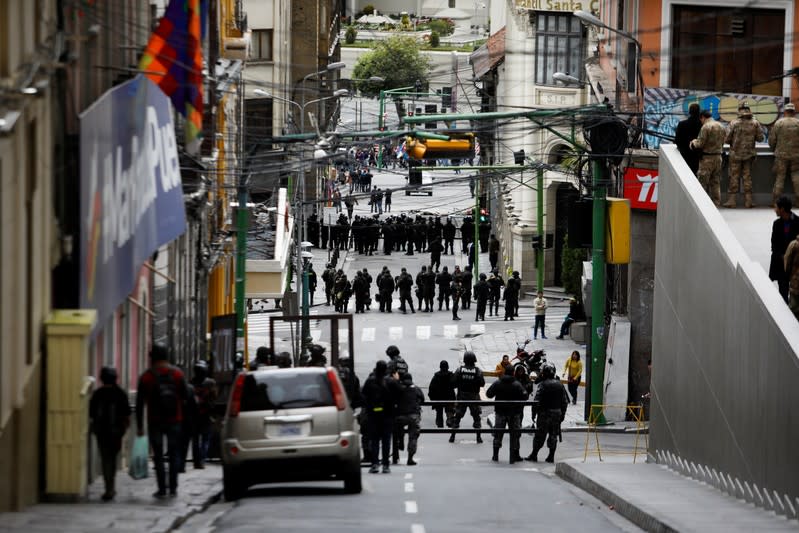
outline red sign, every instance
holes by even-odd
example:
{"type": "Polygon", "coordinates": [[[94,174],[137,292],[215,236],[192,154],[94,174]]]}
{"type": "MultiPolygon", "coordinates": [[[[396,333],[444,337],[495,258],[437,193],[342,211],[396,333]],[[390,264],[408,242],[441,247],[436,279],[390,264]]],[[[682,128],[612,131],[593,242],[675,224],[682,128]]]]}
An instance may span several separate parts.
{"type": "Polygon", "coordinates": [[[628,167],[625,172],[624,177],[624,198],[629,199],[631,208],[635,209],[656,210],[658,197],[658,171],[655,169],[644,169],[628,167]]]}

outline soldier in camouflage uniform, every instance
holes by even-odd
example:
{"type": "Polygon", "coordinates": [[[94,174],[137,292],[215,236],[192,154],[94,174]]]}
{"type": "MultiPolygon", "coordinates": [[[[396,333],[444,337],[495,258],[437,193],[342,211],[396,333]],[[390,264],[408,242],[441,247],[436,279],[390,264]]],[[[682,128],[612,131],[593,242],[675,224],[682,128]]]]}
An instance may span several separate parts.
{"type": "Polygon", "coordinates": [[[720,181],[722,161],[722,152],[726,134],[724,126],[714,120],[710,110],[703,110],[700,115],[702,127],[697,138],[691,141],[690,145],[691,149],[702,151],[697,176],[701,184],[716,206],[720,206],[720,181]]]}
{"type": "Polygon", "coordinates": [[[785,104],[784,117],[776,121],[769,134],[769,145],[774,150],[775,160],[773,169],[775,174],[775,181],[773,191],[773,197],[775,204],[777,199],[782,194],[783,190],[786,171],[790,171],[795,197],[794,205],[799,205],[799,119],[795,118],[796,112],[794,103],[785,104]]]}
{"type": "Polygon", "coordinates": [[[748,104],[744,101],[738,106],[739,117],[728,125],[726,141],[730,146],[730,159],[728,193],[727,201],[722,205],[729,208],[735,208],[737,204],[737,195],[739,188],[739,176],[743,175],[743,186],[745,197],[745,207],[750,208],[754,206],[752,202],[752,183],[751,168],[756,154],[755,143],[764,141],[763,131],[759,122],[753,116],[748,104]]]}

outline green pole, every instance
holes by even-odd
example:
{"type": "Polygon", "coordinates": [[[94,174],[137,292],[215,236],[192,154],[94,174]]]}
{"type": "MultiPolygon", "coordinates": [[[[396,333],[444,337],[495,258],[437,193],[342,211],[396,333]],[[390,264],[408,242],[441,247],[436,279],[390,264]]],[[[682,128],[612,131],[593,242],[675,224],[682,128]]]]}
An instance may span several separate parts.
{"type": "Polygon", "coordinates": [[[537,286],[537,291],[543,291],[544,283],[544,244],[545,240],[544,225],[544,172],[542,168],[537,171],[537,230],[540,237],[540,244],[536,252],[537,286]]]}
{"type": "MultiPolygon", "coordinates": [[[[236,228],[237,232],[236,243],[235,288],[236,340],[236,350],[246,358],[245,341],[245,310],[246,251],[247,247],[248,215],[247,204],[248,196],[246,187],[240,186],[238,192],[238,203],[236,218],[236,228]]],[[[245,368],[248,364],[248,360],[244,359],[245,368]]]]}
{"type": "MultiPolygon", "coordinates": [[[[382,131],[385,125],[384,123],[385,101],[385,91],[381,90],[379,94],[379,105],[378,126],[378,130],[382,131]]],[[[377,160],[378,164],[378,169],[382,168],[382,149],[378,151],[378,156],[377,160]]]]}
{"type": "MultiPolygon", "coordinates": [[[[592,218],[592,264],[593,278],[591,288],[591,352],[590,397],[591,405],[603,405],[603,392],[605,357],[605,331],[604,333],[606,288],[605,275],[605,234],[606,188],[604,180],[604,174],[603,159],[593,159],[593,195],[592,218]]],[[[595,421],[604,424],[604,415],[595,421]]]]}
{"type": "Polygon", "coordinates": [[[480,214],[480,199],[482,175],[478,175],[475,190],[474,222],[473,239],[473,253],[474,257],[473,270],[473,280],[479,280],[479,236],[480,214]]]}

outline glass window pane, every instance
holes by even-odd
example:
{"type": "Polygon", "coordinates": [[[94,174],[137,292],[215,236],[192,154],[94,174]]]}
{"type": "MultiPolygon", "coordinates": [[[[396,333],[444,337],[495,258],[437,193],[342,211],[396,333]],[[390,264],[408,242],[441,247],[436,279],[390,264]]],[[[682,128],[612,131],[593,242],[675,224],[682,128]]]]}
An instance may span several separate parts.
{"type": "Polygon", "coordinates": [[[558,36],[557,39],[557,46],[556,67],[554,72],[558,71],[565,72],[569,70],[567,63],[569,55],[568,54],[568,37],[564,36],[558,36]]]}
{"type": "Polygon", "coordinates": [[[558,23],[558,31],[562,33],[566,33],[569,31],[568,26],[569,16],[565,16],[561,15],[557,17],[558,23]]]}
{"type": "Polygon", "coordinates": [[[581,24],[580,20],[576,17],[572,16],[570,16],[571,24],[571,30],[570,30],[572,33],[581,34],[582,31],[581,24]]]}
{"type": "Polygon", "coordinates": [[[545,48],[545,38],[542,34],[537,36],[536,51],[536,83],[544,83],[545,81],[544,71],[545,65],[545,60],[544,56],[545,48]]]}

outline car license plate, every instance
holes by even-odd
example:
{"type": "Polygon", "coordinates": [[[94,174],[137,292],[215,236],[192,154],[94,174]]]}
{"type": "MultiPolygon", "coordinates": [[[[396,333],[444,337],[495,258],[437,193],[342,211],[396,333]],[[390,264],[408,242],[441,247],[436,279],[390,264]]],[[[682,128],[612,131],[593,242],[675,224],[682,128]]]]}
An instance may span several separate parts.
{"type": "Polygon", "coordinates": [[[282,424],[279,428],[278,435],[284,437],[293,437],[302,435],[302,426],[298,424],[282,424]]]}

